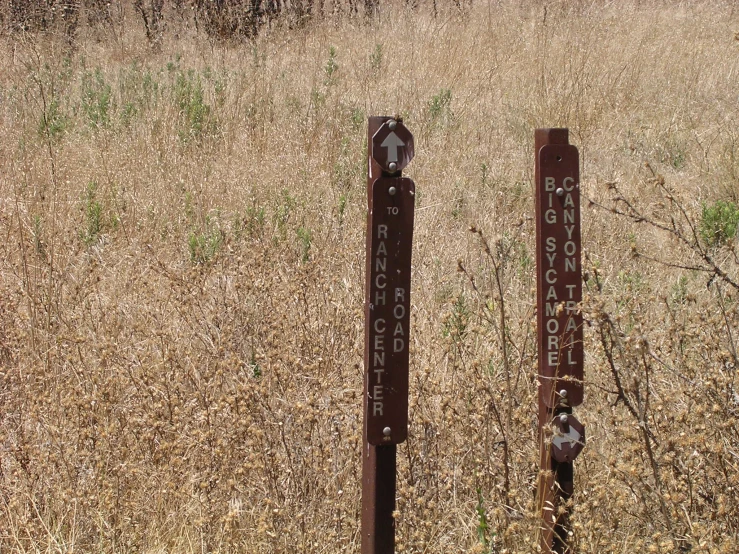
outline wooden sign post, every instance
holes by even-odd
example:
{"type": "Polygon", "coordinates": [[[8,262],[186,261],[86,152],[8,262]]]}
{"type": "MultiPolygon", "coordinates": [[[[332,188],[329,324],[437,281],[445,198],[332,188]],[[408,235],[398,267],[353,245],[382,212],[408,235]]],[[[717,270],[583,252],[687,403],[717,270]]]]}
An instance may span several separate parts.
{"type": "Polygon", "coordinates": [[[585,444],[585,430],[571,410],[583,402],[583,319],[578,306],[582,299],[579,161],[578,148],[568,143],[568,129],[537,129],[535,135],[536,235],[539,408],[540,470],[537,493],[538,506],[542,519],[541,549],[544,554],[562,554],[571,552],[568,542],[570,531],[566,503],[573,495],[574,481],[573,461],[585,444]]]}
{"type": "Polygon", "coordinates": [[[412,180],[402,177],[400,173],[414,155],[413,137],[401,121],[387,117],[370,117],[368,128],[368,210],[366,250],[365,343],[365,364],[362,499],[362,554],[391,554],[394,550],[395,527],[394,521],[396,482],[396,445],[406,440],[408,423],[409,359],[411,259],[415,196],[415,186],[412,180]]]}

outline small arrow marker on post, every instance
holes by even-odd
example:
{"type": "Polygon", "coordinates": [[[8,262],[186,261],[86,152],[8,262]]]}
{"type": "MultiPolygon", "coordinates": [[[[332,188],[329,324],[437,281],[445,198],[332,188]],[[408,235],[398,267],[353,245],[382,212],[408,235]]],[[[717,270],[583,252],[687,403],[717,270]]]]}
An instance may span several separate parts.
{"type": "Polygon", "coordinates": [[[581,434],[575,429],[572,426],[569,431],[570,432],[555,435],[552,439],[552,444],[557,448],[561,450],[566,441],[570,446],[574,446],[581,438],[581,434]]]}
{"type": "Polygon", "coordinates": [[[405,147],[405,143],[392,131],[387,137],[381,144],[382,148],[387,148],[388,152],[387,161],[390,162],[398,162],[399,158],[398,153],[399,148],[405,147]]]}
{"type": "Polygon", "coordinates": [[[394,174],[403,170],[414,157],[414,137],[401,121],[390,119],[382,124],[378,130],[371,136],[370,156],[380,167],[384,172],[394,174]]]}

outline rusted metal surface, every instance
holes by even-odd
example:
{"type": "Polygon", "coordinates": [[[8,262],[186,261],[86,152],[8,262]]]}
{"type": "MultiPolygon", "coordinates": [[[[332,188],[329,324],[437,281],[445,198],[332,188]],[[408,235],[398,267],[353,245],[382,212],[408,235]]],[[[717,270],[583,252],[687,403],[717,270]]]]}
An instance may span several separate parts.
{"type": "MultiPolygon", "coordinates": [[[[368,127],[368,207],[366,249],[365,328],[365,388],[363,396],[364,422],[363,439],[361,549],[362,554],[390,554],[394,552],[395,532],[396,459],[398,443],[407,438],[408,384],[408,344],[410,301],[410,268],[414,197],[413,181],[400,177],[401,165],[390,166],[388,147],[394,139],[382,146],[389,133],[379,143],[386,152],[378,156],[387,167],[381,166],[373,156],[373,139],[383,125],[393,120],[388,117],[370,117],[368,127]],[[404,338],[404,343],[395,341],[404,338]]],[[[397,150],[395,157],[403,157],[406,165],[413,155],[413,142],[410,136],[410,153],[397,150]]]]}
{"type": "Polygon", "coordinates": [[[387,119],[373,135],[371,141],[371,156],[384,171],[392,174],[403,170],[414,157],[414,137],[401,121],[393,119],[387,119]]]}
{"type": "Polygon", "coordinates": [[[583,363],[582,318],[577,307],[582,298],[579,172],[579,158],[577,149],[568,143],[568,129],[536,129],[535,147],[537,298],[539,377],[539,414],[540,470],[537,493],[538,508],[541,515],[541,551],[545,554],[572,553],[569,543],[569,509],[563,509],[574,492],[574,460],[584,445],[585,429],[572,414],[572,407],[581,404],[583,399],[583,363]]]}
{"type": "Polygon", "coordinates": [[[574,494],[574,466],[571,462],[562,464],[552,459],[552,471],[556,485],[557,510],[549,516],[553,524],[547,528],[551,534],[550,540],[541,551],[547,554],[574,554],[571,546],[570,535],[570,509],[566,508],[560,511],[559,507],[564,507],[574,494]]]}
{"type": "Polygon", "coordinates": [[[363,455],[361,545],[361,554],[390,554],[394,553],[395,533],[395,520],[393,516],[396,505],[395,499],[396,493],[396,445],[377,446],[371,445],[365,442],[363,455]]]}
{"type": "Polygon", "coordinates": [[[366,347],[365,392],[368,405],[365,419],[367,442],[377,445],[402,443],[407,437],[408,415],[408,386],[411,262],[415,188],[413,181],[406,178],[380,178],[373,183],[373,199],[369,226],[371,259],[368,283],[371,294],[364,313],[370,331],[366,347]]]}

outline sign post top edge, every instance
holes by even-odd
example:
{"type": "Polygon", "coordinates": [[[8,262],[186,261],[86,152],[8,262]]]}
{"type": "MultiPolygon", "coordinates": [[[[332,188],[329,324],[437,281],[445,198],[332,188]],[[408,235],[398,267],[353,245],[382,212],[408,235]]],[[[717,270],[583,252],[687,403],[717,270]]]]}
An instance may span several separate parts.
{"type": "Polygon", "coordinates": [[[540,147],[549,144],[562,144],[564,145],[569,144],[569,132],[568,128],[537,128],[535,131],[535,143],[540,147]]]}

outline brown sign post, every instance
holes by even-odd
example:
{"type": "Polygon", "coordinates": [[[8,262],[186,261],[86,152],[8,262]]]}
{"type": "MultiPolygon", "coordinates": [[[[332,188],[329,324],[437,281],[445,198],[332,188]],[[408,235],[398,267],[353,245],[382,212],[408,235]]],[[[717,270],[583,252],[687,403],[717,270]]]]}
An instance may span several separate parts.
{"type": "Polygon", "coordinates": [[[396,481],[396,445],[406,440],[408,421],[410,300],[410,278],[415,195],[415,186],[412,180],[401,177],[400,172],[414,156],[413,136],[400,120],[387,117],[370,117],[368,127],[368,210],[366,250],[365,343],[364,425],[362,495],[362,554],[389,554],[394,552],[395,529],[394,524],[396,481]]]}
{"type": "Polygon", "coordinates": [[[535,133],[536,235],[539,404],[539,426],[541,467],[537,495],[542,522],[541,548],[544,554],[572,552],[568,545],[569,526],[567,510],[560,510],[573,493],[574,481],[573,461],[583,448],[585,441],[585,429],[572,413],[572,408],[581,404],[583,399],[583,319],[578,307],[582,297],[579,160],[578,148],[568,143],[568,129],[537,129],[535,133]]]}

